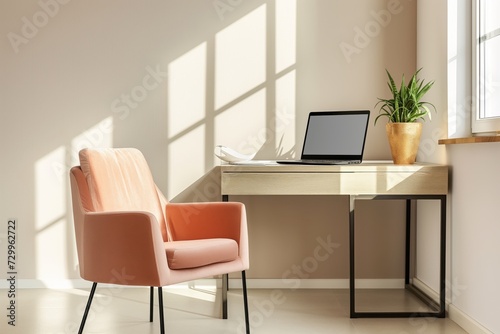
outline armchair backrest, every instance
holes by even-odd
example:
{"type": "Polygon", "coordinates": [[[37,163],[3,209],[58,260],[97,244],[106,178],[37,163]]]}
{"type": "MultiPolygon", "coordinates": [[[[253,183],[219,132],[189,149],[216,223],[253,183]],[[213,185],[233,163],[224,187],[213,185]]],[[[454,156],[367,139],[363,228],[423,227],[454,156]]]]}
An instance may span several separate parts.
{"type": "Polygon", "coordinates": [[[165,218],[165,200],[157,188],[145,158],[139,150],[132,148],[100,148],[96,149],[84,149],[79,152],[81,170],[85,177],[92,202],[93,210],[97,212],[112,211],[143,211],[152,213],[156,218],[161,228],[163,240],[167,242],[168,236],[165,218]]]}

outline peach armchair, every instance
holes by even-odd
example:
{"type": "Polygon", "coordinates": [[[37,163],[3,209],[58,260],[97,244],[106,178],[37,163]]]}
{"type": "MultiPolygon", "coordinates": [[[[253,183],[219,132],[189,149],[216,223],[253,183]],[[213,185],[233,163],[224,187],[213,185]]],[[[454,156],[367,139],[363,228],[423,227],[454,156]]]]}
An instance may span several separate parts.
{"type": "Polygon", "coordinates": [[[163,297],[162,286],[223,274],[222,303],[223,318],[227,318],[227,293],[228,273],[241,271],[242,276],[246,332],[250,332],[245,272],[249,267],[249,256],[245,207],[242,203],[230,202],[190,203],[169,203],[156,186],[144,156],[137,149],[123,148],[119,149],[84,149],[79,153],[80,165],[72,168],[70,172],[75,232],[80,274],[83,279],[93,282],[92,287],[79,330],[82,334],[95,291],[98,283],[150,286],[150,321],[153,322],[153,305],[154,287],[158,288],[160,332],[164,333],[163,297]]]}

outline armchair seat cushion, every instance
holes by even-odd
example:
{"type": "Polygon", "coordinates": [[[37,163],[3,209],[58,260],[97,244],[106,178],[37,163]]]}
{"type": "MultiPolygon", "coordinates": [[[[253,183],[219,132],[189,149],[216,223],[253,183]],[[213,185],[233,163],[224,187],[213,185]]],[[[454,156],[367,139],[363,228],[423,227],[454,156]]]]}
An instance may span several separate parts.
{"type": "Polygon", "coordinates": [[[215,238],[211,239],[189,240],[164,242],[168,263],[169,269],[184,269],[200,267],[211,264],[232,261],[238,258],[238,245],[236,241],[232,239],[220,238],[215,238]]]}

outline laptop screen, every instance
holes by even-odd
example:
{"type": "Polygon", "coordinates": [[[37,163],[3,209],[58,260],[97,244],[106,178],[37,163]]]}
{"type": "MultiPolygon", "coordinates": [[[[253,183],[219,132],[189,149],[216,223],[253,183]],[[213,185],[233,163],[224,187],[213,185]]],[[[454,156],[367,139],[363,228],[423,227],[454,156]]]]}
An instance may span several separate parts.
{"type": "Polygon", "coordinates": [[[310,112],[308,120],[301,159],[343,159],[362,160],[366,137],[369,115],[369,111],[338,111],[310,112]]]}

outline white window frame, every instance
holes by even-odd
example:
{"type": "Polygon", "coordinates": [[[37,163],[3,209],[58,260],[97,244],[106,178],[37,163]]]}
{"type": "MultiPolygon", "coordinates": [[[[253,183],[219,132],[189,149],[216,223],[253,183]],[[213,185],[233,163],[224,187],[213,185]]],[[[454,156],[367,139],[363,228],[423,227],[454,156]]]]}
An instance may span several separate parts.
{"type": "Polygon", "coordinates": [[[480,12],[479,8],[481,0],[473,0],[472,17],[472,51],[472,73],[473,77],[472,106],[471,119],[472,133],[475,134],[496,133],[500,133],[500,117],[481,118],[482,109],[480,104],[484,102],[483,91],[486,86],[482,77],[481,79],[480,62],[481,57],[480,32],[480,12]]]}

